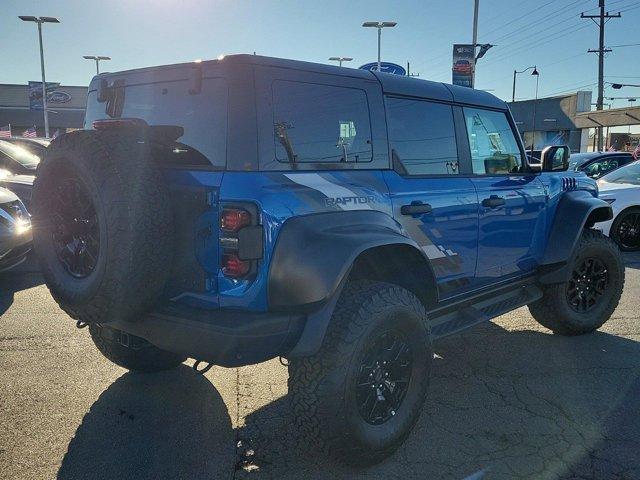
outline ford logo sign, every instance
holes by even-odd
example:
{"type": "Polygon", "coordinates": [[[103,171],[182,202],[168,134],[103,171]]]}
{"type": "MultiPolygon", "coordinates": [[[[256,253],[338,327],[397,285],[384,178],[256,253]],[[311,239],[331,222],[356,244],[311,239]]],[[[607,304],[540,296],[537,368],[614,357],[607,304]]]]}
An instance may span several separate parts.
{"type": "MultiPolygon", "coordinates": [[[[406,70],[400,65],[388,62],[381,62],[380,67],[380,72],[398,75],[406,75],[406,70]]],[[[378,71],[378,66],[377,62],[371,62],[373,63],[368,63],[361,66],[358,68],[361,69],[371,71],[378,71]]]]}
{"type": "Polygon", "coordinates": [[[65,103],[69,102],[71,99],[71,95],[65,92],[61,91],[55,91],[47,95],[47,102],[50,103],[54,103],[58,104],[65,103]]]}

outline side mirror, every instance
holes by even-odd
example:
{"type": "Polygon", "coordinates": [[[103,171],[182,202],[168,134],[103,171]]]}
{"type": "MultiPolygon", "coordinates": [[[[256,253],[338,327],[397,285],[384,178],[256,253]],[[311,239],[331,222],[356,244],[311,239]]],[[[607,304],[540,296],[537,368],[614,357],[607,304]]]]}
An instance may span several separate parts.
{"type": "Polygon", "coordinates": [[[547,171],[564,171],[568,170],[569,164],[570,150],[567,145],[557,145],[555,146],[549,146],[543,149],[541,155],[542,170],[547,171]]]}

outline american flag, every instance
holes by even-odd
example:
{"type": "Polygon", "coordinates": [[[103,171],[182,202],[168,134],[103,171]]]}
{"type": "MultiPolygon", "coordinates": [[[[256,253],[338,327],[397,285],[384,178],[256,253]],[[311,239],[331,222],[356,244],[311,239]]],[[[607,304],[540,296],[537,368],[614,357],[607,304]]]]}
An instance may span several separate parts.
{"type": "Polygon", "coordinates": [[[640,159],[640,141],[632,153],[634,160],[636,160],[640,159]]]}
{"type": "Polygon", "coordinates": [[[25,130],[22,134],[23,137],[34,138],[38,137],[37,136],[37,133],[35,127],[30,127],[29,129],[25,130]]]}
{"type": "Polygon", "coordinates": [[[12,134],[11,133],[11,126],[9,125],[0,128],[0,138],[11,138],[12,134]]]}

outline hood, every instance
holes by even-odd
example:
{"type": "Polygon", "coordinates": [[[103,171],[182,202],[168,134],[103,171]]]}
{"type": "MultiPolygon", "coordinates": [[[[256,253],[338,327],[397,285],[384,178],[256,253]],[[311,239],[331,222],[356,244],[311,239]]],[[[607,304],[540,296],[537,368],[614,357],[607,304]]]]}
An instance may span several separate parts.
{"type": "Polygon", "coordinates": [[[601,180],[597,182],[599,189],[600,193],[631,189],[640,189],[640,186],[638,185],[627,183],[611,183],[601,180]]]}
{"type": "Polygon", "coordinates": [[[2,204],[16,201],[18,198],[14,193],[4,188],[0,187],[0,204],[2,204]]]}

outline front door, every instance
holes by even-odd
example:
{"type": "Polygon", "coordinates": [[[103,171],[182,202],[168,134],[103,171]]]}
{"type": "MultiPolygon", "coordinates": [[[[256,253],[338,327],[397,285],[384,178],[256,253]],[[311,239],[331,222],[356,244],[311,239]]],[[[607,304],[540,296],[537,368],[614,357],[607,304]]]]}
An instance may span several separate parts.
{"type": "Polygon", "coordinates": [[[472,181],[475,186],[479,203],[479,228],[476,279],[479,285],[493,283],[498,279],[532,272],[537,266],[542,254],[544,239],[546,191],[538,175],[526,172],[523,154],[506,112],[464,107],[463,111],[471,153],[473,173],[472,181]]]}
{"type": "Polygon", "coordinates": [[[415,240],[431,261],[437,281],[440,298],[445,298],[472,288],[475,274],[477,246],[478,208],[477,196],[471,179],[460,174],[461,166],[458,156],[453,110],[451,105],[421,100],[391,97],[386,99],[389,135],[394,170],[383,172],[389,189],[394,216],[409,236],[415,240]]]}

